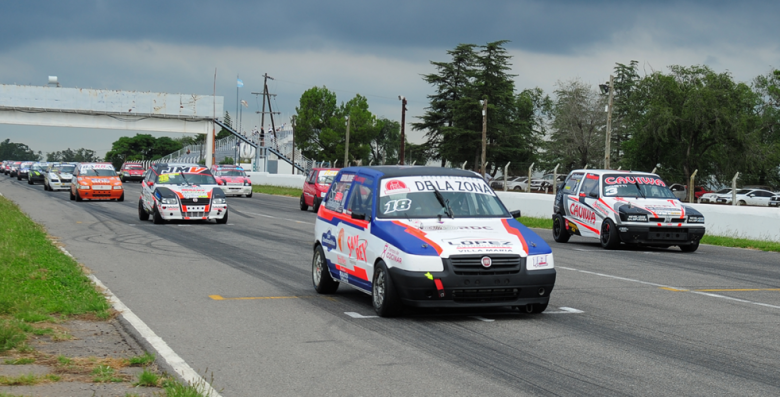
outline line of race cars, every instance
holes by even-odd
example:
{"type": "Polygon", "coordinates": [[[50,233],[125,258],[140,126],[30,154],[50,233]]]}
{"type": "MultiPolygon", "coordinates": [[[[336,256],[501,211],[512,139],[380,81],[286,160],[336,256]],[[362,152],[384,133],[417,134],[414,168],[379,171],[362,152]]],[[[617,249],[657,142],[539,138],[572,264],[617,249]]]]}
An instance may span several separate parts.
{"type": "Polygon", "coordinates": [[[17,162],[3,161],[0,170],[20,180],[24,177],[28,184],[42,183],[46,191],[69,190],[70,199],[75,201],[92,200],[102,200],[125,201],[124,181],[137,180],[141,183],[141,193],[138,204],[138,216],[140,220],[152,219],[155,224],[160,224],[173,220],[214,220],[222,225],[229,219],[226,195],[252,197],[251,181],[242,168],[235,166],[215,165],[210,169],[197,164],[185,163],[167,163],[153,164],[147,168],[140,163],[125,163],[118,173],[112,164],[107,162],[62,163],[58,162],[17,162]]]}

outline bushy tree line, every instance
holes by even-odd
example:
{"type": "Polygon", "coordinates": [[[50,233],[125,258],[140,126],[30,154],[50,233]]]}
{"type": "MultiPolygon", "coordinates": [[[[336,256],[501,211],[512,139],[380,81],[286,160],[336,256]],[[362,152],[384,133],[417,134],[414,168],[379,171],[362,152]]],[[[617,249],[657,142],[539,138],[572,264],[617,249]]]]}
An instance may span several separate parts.
{"type": "Polygon", "coordinates": [[[66,150],[47,153],[46,161],[51,162],[98,162],[103,160],[96,155],[94,151],[89,149],[81,148],[74,150],[67,148],[66,150]]]}
{"type": "Polygon", "coordinates": [[[41,151],[35,152],[26,145],[27,144],[10,142],[10,139],[6,139],[0,143],[0,160],[29,161],[39,161],[42,157],[41,151]]]}
{"type": "Polygon", "coordinates": [[[168,137],[160,137],[156,138],[148,134],[138,134],[133,137],[121,137],[112,144],[112,149],[106,155],[106,161],[112,162],[115,167],[120,168],[123,162],[128,161],[155,160],[178,150],[195,139],[190,137],[185,137],[177,139],[173,139],[168,137]]]}
{"type": "Polygon", "coordinates": [[[346,130],[349,123],[349,162],[361,160],[363,165],[373,164],[397,164],[400,145],[400,123],[377,116],[370,112],[367,99],[359,94],[348,101],[337,104],[336,94],[324,87],[312,87],[303,93],[296,111],[296,119],[294,143],[305,156],[316,161],[337,161],[343,165],[346,142],[346,130]]]}

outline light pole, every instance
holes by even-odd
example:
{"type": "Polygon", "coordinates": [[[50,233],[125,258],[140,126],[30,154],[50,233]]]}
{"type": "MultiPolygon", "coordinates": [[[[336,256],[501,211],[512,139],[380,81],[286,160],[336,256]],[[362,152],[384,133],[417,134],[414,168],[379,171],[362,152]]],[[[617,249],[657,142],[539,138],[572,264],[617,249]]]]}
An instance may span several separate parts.
{"type": "Polygon", "coordinates": [[[398,95],[398,99],[402,101],[402,108],[401,131],[400,155],[399,165],[404,165],[405,155],[404,156],[405,146],[405,116],[407,100],[404,96],[398,95]]]}
{"type": "Polygon", "coordinates": [[[481,175],[483,179],[485,179],[486,145],[486,140],[487,118],[487,110],[488,100],[486,97],[482,102],[483,107],[482,112],[483,119],[482,140],[481,166],[481,175]]]}
{"type": "Polygon", "coordinates": [[[349,137],[351,118],[348,114],[347,118],[346,139],[345,149],[344,160],[344,167],[348,167],[349,165],[348,155],[349,143],[349,137]]]}
{"type": "Polygon", "coordinates": [[[614,79],[613,75],[610,75],[610,79],[608,83],[600,85],[599,86],[603,94],[608,94],[609,96],[607,111],[607,127],[605,139],[605,156],[604,169],[610,169],[610,155],[611,131],[611,124],[613,103],[614,89],[614,79]]]}

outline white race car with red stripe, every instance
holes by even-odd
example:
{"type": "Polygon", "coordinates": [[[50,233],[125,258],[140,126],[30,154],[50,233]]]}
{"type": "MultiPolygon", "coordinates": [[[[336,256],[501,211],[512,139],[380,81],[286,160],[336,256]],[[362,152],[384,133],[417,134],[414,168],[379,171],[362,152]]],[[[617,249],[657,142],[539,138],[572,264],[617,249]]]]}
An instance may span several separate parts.
{"type": "Polygon", "coordinates": [[[319,209],[316,223],[312,278],[317,293],[333,293],[342,283],[371,295],[375,311],[381,316],[397,315],[402,306],[460,308],[494,306],[516,307],[528,313],[542,313],[546,308],[556,279],[552,250],[540,236],[517,221],[519,211],[510,213],[483,179],[473,172],[435,167],[372,166],[340,169],[319,209]]]}
{"type": "Polygon", "coordinates": [[[556,195],[553,214],[553,237],[558,242],[565,243],[574,235],[599,239],[603,248],[614,249],[622,243],[667,247],[676,245],[686,252],[694,252],[705,232],[704,216],[694,209],[683,205],[667,187],[665,183],[658,175],[649,173],[608,170],[582,170],[572,171],[556,195]]]}
{"type": "Polygon", "coordinates": [[[164,163],[152,165],[147,171],[142,182],[142,191],[138,206],[139,220],[148,220],[151,216],[155,224],[161,224],[171,220],[214,220],[222,225],[228,221],[228,209],[225,194],[218,186],[215,179],[209,169],[196,164],[178,164],[164,163]]]}

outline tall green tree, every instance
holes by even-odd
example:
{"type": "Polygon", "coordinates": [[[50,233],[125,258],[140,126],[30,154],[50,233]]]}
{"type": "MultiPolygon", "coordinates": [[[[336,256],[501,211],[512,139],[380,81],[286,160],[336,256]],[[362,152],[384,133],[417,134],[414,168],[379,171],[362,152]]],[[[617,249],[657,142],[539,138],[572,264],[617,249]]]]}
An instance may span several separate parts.
{"type": "Polygon", "coordinates": [[[334,136],[332,140],[337,140],[335,131],[332,131],[333,124],[338,111],[336,94],[324,87],[314,87],[304,92],[299,101],[299,105],[296,109],[296,131],[294,139],[295,146],[300,149],[304,156],[317,161],[334,161],[333,153],[336,149],[328,148],[321,142],[321,135],[334,136]]]}
{"type": "Polygon", "coordinates": [[[750,147],[750,136],[760,128],[761,120],[756,111],[759,99],[747,84],[734,82],[729,72],[717,73],[705,66],[670,66],[668,74],[655,72],[638,81],[631,103],[638,108],[626,118],[632,137],[625,143],[626,163],[631,169],[650,170],[660,163],[659,172],[666,180],[686,182],[694,170],[698,169],[698,175],[712,175],[717,169],[716,164],[730,161],[728,156],[723,156],[722,150],[727,147],[730,152],[743,152],[750,147]]]}
{"type": "Polygon", "coordinates": [[[397,164],[399,158],[400,144],[401,140],[400,135],[400,123],[396,121],[383,118],[378,118],[375,125],[376,131],[374,138],[370,143],[371,151],[369,162],[373,161],[373,164],[397,164]]]}
{"type": "MultiPolygon", "coordinates": [[[[123,162],[128,161],[151,160],[155,160],[178,150],[183,147],[182,143],[183,139],[172,139],[168,137],[164,137],[156,138],[149,134],[138,134],[133,137],[121,137],[112,144],[112,149],[105,155],[105,160],[112,162],[115,167],[119,168],[123,162]]],[[[205,138],[205,134],[199,134],[196,140],[201,137],[205,138]]]]}
{"type": "Polygon", "coordinates": [[[616,167],[624,166],[622,160],[624,155],[623,150],[623,143],[631,138],[631,131],[626,122],[630,113],[638,110],[638,107],[632,103],[637,83],[640,79],[638,72],[638,62],[632,59],[628,65],[620,63],[616,63],[614,70],[614,83],[612,125],[612,130],[610,150],[611,166],[616,167]]]}
{"type": "Polygon", "coordinates": [[[606,136],[605,132],[606,118],[604,107],[606,100],[595,88],[577,79],[557,83],[555,92],[556,98],[552,111],[552,119],[550,140],[546,144],[545,158],[548,165],[560,164],[565,171],[585,167],[600,167],[603,163],[606,136]]]}
{"type": "Polygon", "coordinates": [[[26,144],[10,142],[10,139],[6,139],[0,143],[0,159],[4,160],[25,161],[39,161],[42,157],[41,151],[35,152],[29,148],[26,144]]]}
{"type": "MultiPolygon", "coordinates": [[[[223,139],[223,138],[231,136],[233,134],[224,128],[221,128],[219,132],[217,133],[216,138],[217,139],[223,139]]],[[[223,119],[225,124],[232,127],[232,120],[230,115],[228,111],[225,111],[224,119],[223,119]]]]}

